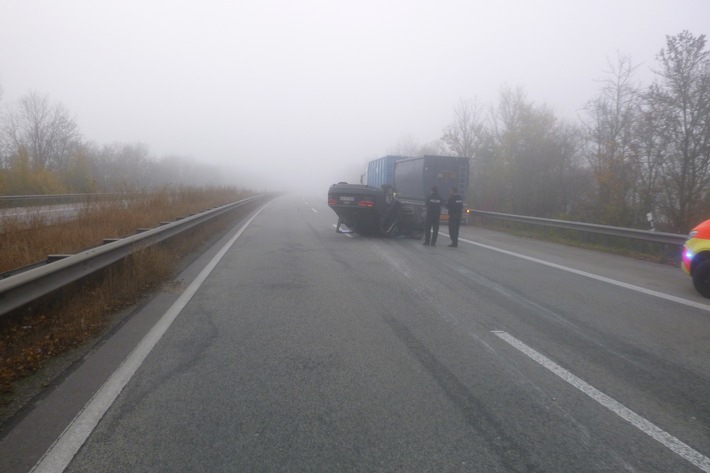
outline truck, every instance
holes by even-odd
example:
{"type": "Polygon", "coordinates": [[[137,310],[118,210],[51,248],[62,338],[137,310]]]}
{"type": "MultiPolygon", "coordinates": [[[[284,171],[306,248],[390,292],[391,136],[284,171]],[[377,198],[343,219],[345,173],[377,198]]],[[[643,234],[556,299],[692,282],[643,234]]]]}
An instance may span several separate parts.
{"type": "Polygon", "coordinates": [[[419,239],[423,230],[426,214],[425,200],[432,186],[437,186],[444,197],[448,190],[455,186],[463,196],[468,186],[469,172],[469,158],[427,155],[420,157],[387,156],[369,162],[364,184],[350,184],[343,182],[330,186],[328,193],[328,204],[339,218],[339,225],[344,224],[353,231],[364,235],[407,236],[419,239]]]}

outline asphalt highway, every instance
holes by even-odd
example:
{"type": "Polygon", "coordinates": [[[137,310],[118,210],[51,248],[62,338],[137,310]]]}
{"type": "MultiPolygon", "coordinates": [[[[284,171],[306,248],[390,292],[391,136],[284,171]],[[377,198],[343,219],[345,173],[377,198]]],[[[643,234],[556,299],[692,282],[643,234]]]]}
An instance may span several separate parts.
{"type": "Polygon", "coordinates": [[[445,226],[434,249],[407,238],[371,238],[334,233],[335,216],[322,197],[307,198],[291,195],[272,201],[184,272],[176,282],[147,304],[19,418],[0,441],[0,471],[135,472],[620,472],[710,472],[710,304],[694,292],[691,281],[677,268],[502,234],[474,227],[462,227],[459,248],[449,248],[445,226]]]}

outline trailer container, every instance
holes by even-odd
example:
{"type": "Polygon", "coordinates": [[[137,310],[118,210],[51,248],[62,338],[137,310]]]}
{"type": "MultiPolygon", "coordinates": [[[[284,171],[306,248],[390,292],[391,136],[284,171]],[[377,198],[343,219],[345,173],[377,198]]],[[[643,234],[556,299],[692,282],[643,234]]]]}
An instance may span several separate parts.
{"type": "Polygon", "coordinates": [[[442,196],[447,195],[449,190],[455,186],[463,197],[468,187],[469,171],[469,158],[445,156],[433,156],[429,155],[423,157],[403,159],[397,161],[395,165],[393,182],[397,195],[400,200],[424,201],[433,186],[437,186],[442,196]]]}
{"type": "Polygon", "coordinates": [[[367,172],[367,178],[365,184],[374,187],[381,187],[386,184],[393,185],[395,163],[400,160],[405,158],[398,156],[389,155],[384,157],[373,160],[368,163],[367,172]]]}

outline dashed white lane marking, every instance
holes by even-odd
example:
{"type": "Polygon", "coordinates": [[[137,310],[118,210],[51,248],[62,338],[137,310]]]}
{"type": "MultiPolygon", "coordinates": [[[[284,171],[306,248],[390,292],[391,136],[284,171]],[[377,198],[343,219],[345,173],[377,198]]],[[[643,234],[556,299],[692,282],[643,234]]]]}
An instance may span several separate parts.
{"type": "Polygon", "coordinates": [[[249,219],[200,273],[133,351],[92,398],[40,460],[31,471],[31,473],[54,473],[64,471],[84,443],[127,384],[140,367],[149,354],[177,317],[223,257],[259,213],[270,204],[266,204],[253,214],[249,219]]]}
{"type": "Polygon", "coordinates": [[[538,363],[597,402],[671,450],[703,471],[710,473],[710,459],[686,444],[626,407],[622,404],[595,388],[546,357],[504,331],[493,331],[494,334],[538,363]]]}
{"type": "MultiPolygon", "coordinates": [[[[610,284],[641,293],[706,311],[710,311],[710,305],[697,302],[634,285],[602,276],[561,265],[510,251],[465,239],[459,238],[459,241],[491,250],[547,266],[610,284]]],[[[440,232],[440,234],[448,236],[448,234],[440,232]]]]}
{"type": "Polygon", "coordinates": [[[316,208],[311,208],[311,209],[314,213],[318,213],[318,210],[314,209],[316,208]]]}

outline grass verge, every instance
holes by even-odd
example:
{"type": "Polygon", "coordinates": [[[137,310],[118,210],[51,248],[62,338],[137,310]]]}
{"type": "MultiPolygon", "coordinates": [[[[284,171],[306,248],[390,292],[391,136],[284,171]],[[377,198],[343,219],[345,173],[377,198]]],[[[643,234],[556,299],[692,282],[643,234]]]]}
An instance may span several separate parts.
{"type": "Polygon", "coordinates": [[[552,227],[500,220],[482,217],[477,217],[473,225],[522,237],[546,241],[634,258],[663,264],[674,265],[680,264],[681,254],[678,246],[634,239],[552,227]]]}

